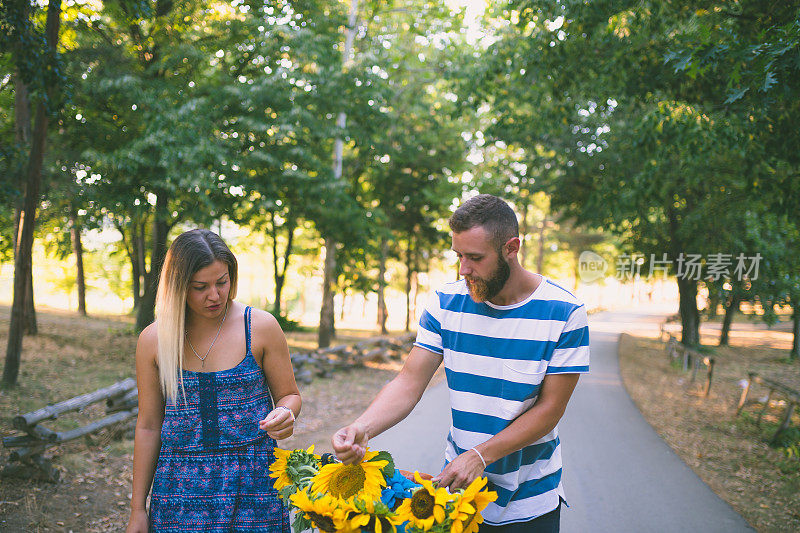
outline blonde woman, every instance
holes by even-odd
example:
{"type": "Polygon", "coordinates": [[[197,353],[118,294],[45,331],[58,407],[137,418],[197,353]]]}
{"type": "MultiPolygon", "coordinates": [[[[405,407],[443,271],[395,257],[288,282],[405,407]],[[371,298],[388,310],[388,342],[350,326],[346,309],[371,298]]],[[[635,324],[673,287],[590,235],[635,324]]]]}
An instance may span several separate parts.
{"type": "Polygon", "coordinates": [[[135,434],[132,500],[128,532],[225,531],[289,532],[288,510],[279,500],[268,473],[276,440],[290,436],[302,403],[292,369],[285,337],[274,316],[235,302],[237,282],[237,260],[219,236],[208,230],[197,229],[178,235],[168,251],[161,274],[156,305],[157,320],[140,334],[136,354],[139,411],[135,434]],[[152,488],[149,517],[145,499],[152,488]]]}

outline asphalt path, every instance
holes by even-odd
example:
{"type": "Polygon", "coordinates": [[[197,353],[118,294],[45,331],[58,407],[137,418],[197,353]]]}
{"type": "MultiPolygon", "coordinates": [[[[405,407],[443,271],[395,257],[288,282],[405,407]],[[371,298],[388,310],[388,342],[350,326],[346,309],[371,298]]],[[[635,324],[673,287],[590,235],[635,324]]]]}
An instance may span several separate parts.
{"type": "MultiPolygon", "coordinates": [[[[622,385],[617,356],[617,342],[621,332],[657,332],[659,322],[675,308],[655,307],[635,312],[606,312],[590,316],[591,358],[591,373],[582,377],[559,426],[564,466],[564,484],[569,507],[562,510],[562,533],[603,532],[631,533],[703,531],[728,533],[753,530],[730,506],[716,495],[668,446],[642,417],[622,385]]],[[[450,424],[448,396],[445,382],[428,389],[419,404],[404,421],[371,441],[370,448],[390,450],[399,468],[437,474],[443,466],[444,443],[450,424]]]]}

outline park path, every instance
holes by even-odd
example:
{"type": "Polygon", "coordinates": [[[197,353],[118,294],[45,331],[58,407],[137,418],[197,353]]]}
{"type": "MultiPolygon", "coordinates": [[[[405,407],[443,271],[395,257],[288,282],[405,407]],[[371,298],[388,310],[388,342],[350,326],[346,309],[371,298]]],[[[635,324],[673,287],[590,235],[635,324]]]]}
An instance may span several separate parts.
{"type": "MultiPolygon", "coordinates": [[[[674,312],[674,306],[651,306],[634,312],[605,312],[590,316],[590,332],[592,353],[591,374],[582,377],[559,427],[563,450],[565,489],[570,507],[562,509],[562,532],[567,533],[612,532],[621,533],[679,532],[694,531],[727,533],[752,530],[742,517],[712,491],[668,446],[642,417],[625,390],[620,377],[617,353],[617,341],[621,332],[654,334],[663,317],[674,312]]],[[[371,442],[372,449],[386,449],[392,453],[399,468],[437,473],[442,468],[444,443],[450,423],[447,389],[444,382],[428,390],[408,418],[371,442]]]]}

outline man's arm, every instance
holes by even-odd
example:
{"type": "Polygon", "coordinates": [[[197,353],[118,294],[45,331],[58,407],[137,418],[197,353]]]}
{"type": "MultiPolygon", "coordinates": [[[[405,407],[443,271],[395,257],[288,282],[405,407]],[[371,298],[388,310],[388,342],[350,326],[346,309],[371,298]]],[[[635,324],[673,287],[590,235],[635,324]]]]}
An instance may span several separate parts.
{"type": "Polygon", "coordinates": [[[415,345],[410,352],[402,369],[395,378],[384,386],[370,405],[353,423],[337,431],[332,437],[332,446],[338,458],[346,464],[360,461],[366,450],[368,439],[378,435],[404,419],[419,401],[428,384],[442,361],[442,356],[415,345]]]}
{"type": "Polygon", "coordinates": [[[539,396],[531,408],[516,419],[507,427],[485,442],[474,447],[480,455],[473,450],[469,450],[455,458],[434,480],[439,482],[439,486],[448,486],[452,489],[465,488],[476,478],[483,474],[484,466],[480,456],[485,460],[487,465],[538,440],[552,431],[562,416],[580,375],[566,372],[565,374],[547,374],[542,383],[539,396]]]}

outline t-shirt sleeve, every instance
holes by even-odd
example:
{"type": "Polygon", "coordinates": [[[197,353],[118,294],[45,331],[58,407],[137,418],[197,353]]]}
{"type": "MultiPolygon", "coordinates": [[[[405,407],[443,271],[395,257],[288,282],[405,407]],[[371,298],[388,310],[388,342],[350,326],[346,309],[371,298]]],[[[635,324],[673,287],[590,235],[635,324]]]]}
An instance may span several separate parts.
{"type": "Polygon", "coordinates": [[[421,314],[416,338],[415,345],[435,353],[442,355],[443,349],[441,331],[441,318],[442,314],[438,292],[433,291],[429,297],[421,314]]]}
{"type": "Polygon", "coordinates": [[[588,319],[585,306],[581,305],[572,311],[558,340],[547,370],[547,374],[562,373],[585,373],[589,371],[590,350],[589,343],[588,319]]]}

